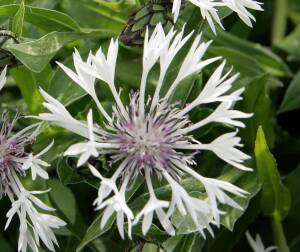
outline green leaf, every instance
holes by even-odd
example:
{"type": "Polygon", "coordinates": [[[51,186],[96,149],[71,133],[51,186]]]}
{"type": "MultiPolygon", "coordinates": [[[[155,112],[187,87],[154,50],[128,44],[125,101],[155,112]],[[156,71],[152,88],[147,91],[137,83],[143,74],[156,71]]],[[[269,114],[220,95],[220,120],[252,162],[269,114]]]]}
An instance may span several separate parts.
{"type": "Polygon", "coordinates": [[[288,188],[291,194],[291,199],[292,199],[291,203],[291,207],[290,212],[288,216],[288,218],[293,220],[294,221],[299,223],[300,224],[299,214],[300,204],[300,193],[299,195],[300,189],[300,182],[299,184],[300,178],[300,165],[298,165],[286,178],[284,182],[285,182],[285,184],[288,188]]]}
{"type": "Polygon", "coordinates": [[[10,71],[11,75],[14,79],[18,86],[27,105],[29,110],[32,114],[36,114],[42,111],[42,104],[43,100],[39,92],[38,87],[40,86],[44,87],[44,88],[48,86],[52,77],[52,68],[48,65],[42,72],[38,73],[34,73],[25,67],[21,66],[17,68],[15,68],[10,71]]]}
{"type": "Polygon", "coordinates": [[[298,72],[294,77],[290,84],[289,85],[285,94],[279,110],[278,112],[281,113],[286,112],[300,108],[300,71],[298,71],[298,72]]]}
{"type": "Polygon", "coordinates": [[[255,44],[242,39],[227,32],[225,32],[218,28],[218,36],[215,36],[211,33],[206,33],[206,36],[214,41],[213,45],[222,46],[248,56],[252,58],[253,61],[256,61],[256,64],[267,73],[276,76],[291,76],[291,71],[287,65],[282,59],[267,48],[262,46],[259,44],[255,44]]]}
{"type": "MultiPolygon", "coordinates": [[[[23,18],[25,21],[37,26],[38,27],[47,31],[51,31],[58,30],[62,28],[69,30],[76,31],[80,31],[79,25],[69,16],[64,13],[54,10],[47,9],[28,6],[25,6],[25,8],[23,11],[23,18]]],[[[19,10],[19,5],[15,4],[6,5],[0,6],[0,16],[5,16],[14,17],[19,10]]]]}
{"type": "Polygon", "coordinates": [[[255,154],[257,166],[258,176],[259,180],[262,185],[261,200],[261,204],[263,213],[267,216],[272,216],[276,214],[280,215],[281,219],[284,219],[287,215],[289,211],[291,202],[290,193],[288,189],[281,183],[281,179],[278,171],[276,162],[272,154],[270,153],[265,137],[262,127],[260,126],[258,129],[255,144],[255,154]]]}
{"type": "Polygon", "coordinates": [[[5,49],[9,51],[29,69],[34,72],[41,72],[57,52],[59,50],[63,47],[63,45],[69,42],[80,39],[82,37],[76,33],[65,33],[53,32],[46,35],[39,39],[33,41],[17,44],[6,44],[5,49]]]}
{"type": "Polygon", "coordinates": [[[24,0],[22,0],[20,4],[19,8],[13,19],[12,26],[12,32],[13,32],[18,36],[20,37],[22,34],[23,26],[25,11],[25,5],[24,0]]]}
{"type": "Polygon", "coordinates": [[[168,239],[162,244],[166,252],[200,252],[204,246],[205,242],[204,238],[198,233],[192,233],[194,234],[184,235],[178,235],[171,237],[168,239]]]}
{"type": "Polygon", "coordinates": [[[71,190],[67,187],[62,184],[59,180],[55,179],[51,179],[48,181],[48,185],[51,190],[49,194],[51,201],[57,210],[58,211],[65,217],[64,220],[67,220],[70,224],[74,225],[76,221],[76,201],[74,196],[71,190]]]}
{"type": "Polygon", "coordinates": [[[248,80],[248,83],[245,85],[246,89],[243,95],[244,99],[238,104],[238,108],[242,111],[248,113],[253,113],[254,115],[250,118],[245,121],[247,126],[241,130],[241,134],[243,141],[248,149],[252,151],[254,148],[254,144],[258,127],[261,125],[266,129],[266,135],[267,139],[272,147],[274,143],[274,137],[273,122],[274,114],[269,96],[268,84],[271,78],[267,75],[262,75],[248,80]],[[266,120],[267,117],[270,120],[266,120]]]}
{"type": "Polygon", "coordinates": [[[60,49],[67,43],[81,39],[85,37],[96,36],[107,37],[108,33],[104,31],[102,33],[98,31],[95,33],[91,33],[69,32],[51,32],[44,36],[39,39],[28,42],[17,44],[6,43],[4,46],[5,49],[9,51],[23,64],[33,72],[41,72],[44,68],[60,49]]]}
{"type": "MultiPolygon", "coordinates": [[[[86,27],[102,29],[109,29],[119,33],[125,24],[127,19],[128,15],[132,10],[125,9],[117,10],[112,9],[109,7],[99,6],[95,1],[75,0],[77,1],[69,0],[62,0],[61,5],[64,12],[68,14],[78,21],[82,27],[86,27]]],[[[108,3],[112,3],[107,1],[106,1],[108,3]]],[[[121,0],[117,2],[122,2],[121,0]]]]}
{"type": "Polygon", "coordinates": [[[252,76],[257,76],[262,74],[263,70],[255,58],[249,55],[237,50],[231,48],[218,46],[211,46],[208,51],[210,53],[214,55],[215,56],[221,56],[225,58],[228,62],[228,65],[232,65],[236,71],[238,71],[245,75],[252,76]]]}
{"type": "MultiPolygon", "coordinates": [[[[66,106],[76,101],[86,95],[86,93],[82,88],[66,75],[64,71],[60,68],[57,68],[54,74],[48,89],[47,91],[49,94],[57,99],[66,106]]],[[[71,57],[67,59],[68,60],[61,62],[66,65],[71,65],[72,57],[71,57]]]]}
{"type": "Polygon", "coordinates": [[[300,58],[300,49],[299,51],[300,43],[300,24],[287,36],[279,43],[275,45],[289,54],[289,59],[294,60],[299,60],[300,58]]]}

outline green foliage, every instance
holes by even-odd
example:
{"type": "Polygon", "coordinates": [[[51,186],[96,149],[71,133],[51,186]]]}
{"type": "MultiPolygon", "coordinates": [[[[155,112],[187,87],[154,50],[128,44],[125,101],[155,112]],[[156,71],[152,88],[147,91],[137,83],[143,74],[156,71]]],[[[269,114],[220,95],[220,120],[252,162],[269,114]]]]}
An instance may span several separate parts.
{"type": "Polygon", "coordinates": [[[23,25],[25,13],[25,5],[24,0],[22,0],[20,4],[20,6],[13,19],[12,24],[12,32],[14,32],[17,36],[21,36],[22,35],[23,25]]]}
{"type": "MultiPolygon", "coordinates": [[[[203,40],[214,40],[205,57],[222,56],[240,75],[233,89],[244,87],[243,100],[237,102],[236,107],[240,110],[254,115],[245,121],[246,127],[239,130],[244,146],[244,151],[253,157],[248,166],[253,168],[254,172],[242,172],[234,168],[226,166],[210,153],[201,155],[194,170],[206,176],[220,178],[229,181],[249,192],[247,198],[233,198],[243,207],[244,211],[227,208],[221,208],[225,212],[220,229],[216,229],[214,238],[208,235],[205,240],[191,223],[190,216],[182,216],[177,212],[172,221],[179,231],[171,238],[154,223],[145,238],[139,228],[133,228],[133,240],[121,241],[115,226],[115,215],[104,228],[100,230],[101,211],[95,212],[92,205],[99,183],[86,168],[76,168],[74,160],[63,157],[63,152],[73,143],[80,139],[64,130],[44,124],[36,143],[31,147],[36,151],[42,150],[53,138],[57,146],[46,154],[46,161],[50,163],[49,171],[51,178],[47,183],[52,189],[45,200],[57,209],[57,214],[67,222],[67,227],[57,233],[60,247],[57,251],[163,251],[216,252],[242,251],[248,246],[243,233],[248,229],[254,233],[260,233],[267,242],[274,244],[269,219],[280,218],[274,226],[282,223],[291,252],[300,252],[299,224],[300,192],[299,184],[300,176],[300,135],[299,131],[300,87],[300,5],[298,0],[290,0],[287,15],[289,25],[282,39],[274,44],[271,40],[272,27],[274,15],[274,0],[265,0],[265,12],[255,13],[257,21],[253,29],[248,28],[226,10],[219,10],[225,30],[217,29],[217,35],[212,33],[196,7],[187,2],[176,25],[179,29],[186,23],[186,33],[195,30],[193,37],[202,32],[203,40]]],[[[9,68],[8,80],[0,95],[0,110],[18,111],[22,114],[37,114],[43,111],[40,87],[62,102],[76,118],[85,120],[88,108],[95,105],[84,91],[64,74],[56,65],[57,60],[72,68],[72,54],[74,46],[86,57],[91,49],[94,53],[100,46],[106,50],[111,37],[117,38],[122,33],[130,15],[141,8],[143,1],[132,0],[107,1],[103,0],[0,0],[0,20],[2,28],[15,32],[19,42],[7,38],[0,49],[1,63],[13,58],[19,63],[9,68]]],[[[139,86],[142,68],[142,49],[129,47],[120,43],[116,76],[116,84],[123,89],[122,98],[127,102],[129,92],[139,86]]],[[[201,74],[192,76],[182,82],[173,97],[174,101],[180,100],[184,103],[191,103],[219,62],[206,68],[201,74]]],[[[149,198],[144,189],[144,181],[138,179],[129,193],[131,197],[128,203],[135,210],[149,198]]],[[[16,251],[17,229],[13,228],[0,234],[0,251],[16,251]]],[[[171,65],[166,78],[166,88],[171,84],[190,45],[188,43],[171,65]]],[[[99,98],[107,110],[111,112],[112,96],[109,89],[100,81],[95,87],[99,98]]],[[[197,197],[206,198],[202,185],[186,176],[181,182],[187,191],[197,197]]],[[[194,133],[200,139],[210,139],[219,133],[229,129],[210,125],[194,133]]],[[[159,74],[159,68],[154,68],[149,77],[147,94],[153,93],[159,74]]],[[[155,192],[160,199],[171,195],[170,187],[160,183],[155,192]]],[[[105,157],[96,161],[104,176],[110,176],[110,170],[105,157]]],[[[214,108],[196,108],[192,115],[192,120],[201,118],[214,108]]],[[[7,202],[0,200],[0,213],[7,212],[7,202]]],[[[102,117],[95,112],[95,121],[102,124],[102,117]]],[[[3,231],[5,217],[0,222],[3,231]]],[[[34,187],[27,180],[28,188],[34,187]]],[[[139,22],[137,29],[144,24],[139,22]]]]}
{"type": "Polygon", "coordinates": [[[286,187],[282,185],[276,162],[274,158],[270,152],[263,132],[262,127],[259,127],[255,144],[255,155],[257,164],[258,176],[259,180],[262,185],[261,200],[261,204],[263,213],[267,216],[271,216],[275,214],[279,214],[282,220],[286,217],[288,213],[290,208],[291,200],[289,191],[286,187]]]}

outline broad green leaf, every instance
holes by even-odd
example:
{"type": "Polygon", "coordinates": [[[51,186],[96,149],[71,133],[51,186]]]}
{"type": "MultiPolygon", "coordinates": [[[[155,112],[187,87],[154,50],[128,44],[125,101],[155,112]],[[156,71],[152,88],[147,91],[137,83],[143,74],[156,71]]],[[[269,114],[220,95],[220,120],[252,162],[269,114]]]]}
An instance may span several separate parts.
{"type": "Polygon", "coordinates": [[[222,46],[228,48],[226,49],[231,49],[242,54],[247,55],[252,58],[253,61],[256,61],[256,64],[267,73],[272,75],[281,77],[284,76],[291,76],[291,71],[287,65],[282,59],[267,48],[260,45],[249,42],[222,30],[218,28],[218,36],[215,36],[211,33],[205,33],[206,36],[214,41],[213,45],[222,46]]]}
{"type": "MultiPolygon", "coordinates": [[[[80,29],[79,25],[69,16],[64,13],[54,10],[47,9],[34,7],[30,6],[25,6],[24,14],[24,21],[31,23],[34,25],[47,31],[52,31],[64,28],[65,29],[75,31],[79,31],[80,29]]],[[[19,5],[15,4],[6,5],[0,6],[0,16],[14,17],[19,10],[19,5]]]]}
{"type": "Polygon", "coordinates": [[[257,166],[258,176],[260,182],[262,186],[261,199],[261,204],[263,213],[268,216],[271,216],[275,214],[279,214],[281,219],[285,218],[289,211],[291,202],[289,189],[282,185],[280,175],[277,169],[277,165],[275,160],[272,154],[270,153],[265,137],[262,127],[260,126],[258,129],[255,144],[255,154],[257,166]]]}
{"type": "Polygon", "coordinates": [[[222,46],[211,46],[208,51],[210,53],[214,55],[212,56],[221,56],[228,61],[228,65],[234,66],[235,71],[241,72],[242,74],[250,76],[257,76],[262,74],[263,70],[255,58],[240,51],[230,48],[222,46]]]}
{"type": "Polygon", "coordinates": [[[14,54],[17,59],[33,72],[41,72],[57,52],[59,50],[67,43],[81,38],[80,34],[76,33],[53,32],[46,35],[39,39],[33,41],[17,44],[6,44],[4,48],[14,54]]]}
{"type": "Polygon", "coordinates": [[[30,112],[36,114],[42,111],[42,104],[43,100],[39,92],[38,88],[39,86],[44,87],[48,86],[52,77],[52,68],[48,65],[42,72],[38,73],[34,73],[29,70],[26,67],[22,66],[15,68],[10,71],[11,75],[14,79],[21,91],[23,97],[27,105],[30,112]]]}
{"type": "Polygon", "coordinates": [[[279,110],[278,112],[281,113],[286,112],[300,108],[300,71],[298,71],[298,72],[294,77],[290,84],[289,85],[285,94],[279,110]]]}
{"type": "Polygon", "coordinates": [[[44,68],[60,49],[67,43],[81,39],[85,37],[95,36],[99,35],[99,37],[106,37],[108,33],[104,31],[101,33],[99,30],[97,33],[93,33],[67,32],[53,32],[49,33],[41,38],[28,42],[18,44],[6,43],[4,46],[5,49],[9,51],[22,63],[33,72],[41,72],[44,68]]]}
{"type": "Polygon", "coordinates": [[[54,179],[50,179],[48,182],[48,185],[51,190],[49,193],[50,198],[56,209],[65,217],[64,220],[66,220],[71,224],[75,224],[76,218],[76,201],[74,196],[71,190],[65,186],[58,180],[54,179]]]}
{"type": "Polygon", "coordinates": [[[120,12],[114,10],[108,7],[101,6],[94,1],[79,0],[73,1],[75,0],[62,0],[61,4],[63,11],[71,16],[83,27],[95,28],[100,29],[109,29],[115,31],[119,33],[126,23],[126,21],[130,12],[128,9],[124,9],[120,12]]]}
{"type": "Polygon", "coordinates": [[[12,32],[14,32],[18,37],[22,36],[23,25],[25,12],[25,5],[24,0],[22,0],[20,4],[19,8],[14,17],[12,23],[12,32]]]}
{"type": "MultiPolygon", "coordinates": [[[[86,92],[77,84],[72,81],[65,73],[62,69],[58,67],[54,73],[52,80],[47,91],[49,94],[57,99],[66,106],[76,101],[86,95],[86,92]]],[[[71,65],[71,61],[72,59],[71,57],[62,63],[66,65],[71,65]]]]}

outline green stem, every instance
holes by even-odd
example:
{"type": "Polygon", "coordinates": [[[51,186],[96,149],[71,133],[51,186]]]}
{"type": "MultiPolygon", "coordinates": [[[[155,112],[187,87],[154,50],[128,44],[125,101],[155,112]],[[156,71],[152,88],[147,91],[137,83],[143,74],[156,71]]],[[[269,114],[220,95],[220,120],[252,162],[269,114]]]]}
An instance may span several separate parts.
{"type": "Polygon", "coordinates": [[[274,45],[281,41],[284,37],[286,29],[287,23],[288,2],[288,0],[275,0],[275,8],[273,24],[272,37],[272,44],[274,45]]]}
{"type": "Polygon", "coordinates": [[[280,252],[289,252],[289,247],[288,247],[284,233],[280,215],[278,212],[275,212],[272,216],[271,218],[272,222],[272,227],[273,235],[275,242],[275,243],[278,248],[280,252]]]}

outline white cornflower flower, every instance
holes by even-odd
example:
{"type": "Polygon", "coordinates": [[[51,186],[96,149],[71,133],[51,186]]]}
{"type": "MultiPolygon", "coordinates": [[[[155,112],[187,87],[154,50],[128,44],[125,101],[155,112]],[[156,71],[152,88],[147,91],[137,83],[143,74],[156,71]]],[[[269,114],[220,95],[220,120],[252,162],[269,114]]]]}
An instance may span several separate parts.
{"type": "Polygon", "coordinates": [[[246,235],[246,237],[251,247],[254,252],[269,252],[275,250],[277,250],[277,247],[275,246],[271,246],[267,248],[265,248],[263,243],[259,234],[256,234],[256,236],[255,241],[251,236],[250,234],[247,230],[246,235]]]}
{"type": "MultiPolygon", "coordinates": [[[[52,211],[56,210],[49,207],[33,195],[44,193],[40,191],[27,191],[20,181],[19,176],[25,176],[27,170],[31,169],[32,179],[35,180],[37,175],[48,180],[48,173],[41,167],[46,167],[50,165],[39,158],[51,148],[53,143],[36,155],[27,151],[35,140],[39,129],[38,125],[32,125],[18,132],[14,132],[14,126],[18,118],[18,115],[10,122],[8,114],[5,111],[0,119],[0,197],[7,195],[12,203],[12,207],[8,212],[6,216],[8,218],[5,227],[7,229],[14,215],[19,216],[20,225],[19,232],[18,251],[26,252],[28,244],[33,251],[39,252],[40,239],[49,250],[54,251],[54,245],[58,245],[54,234],[51,228],[58,228],[65,225],[63,221],[56,217],[51,215],[39,212],[37,208],[43,211],[52,211]]],[[[1,73],[0,80],[0,85],[5,81],[5,70],[1,73]]]]}
{"type": "MultiPolygon", "coordinates": [[[[200,8],[201,14],[204,20],[206,20],[215,34],[216,32],[214,22],[216,22],[219,26],[223,28],[220,19],[218,15],[218,11],[217,7],[226,7],[235,12],[246,25],[252,27],[252,21],[256,22],[255,21],[255,17],[247,10],[250,9],[259,11],[263,11],[262,6],[261,8],[262,3],[254,0],[187,0],[196,6],[200,8]]],[[[181,0],[174,0],[173,3],[172,12],[174,17],[174,21],[177,21],[179,15],[182,2],[181,0]]]]}
{"type": "MultiPolygon", "coordinates": [[[[211,225],[220,226],[220,215],[225,213],[219,209],[219,203],[243,210],[229,195],[236,195],[245,198],[246,192],[228,182],[202,176],[191,167],[196,164],[194,157],[198,152],[208,150],[213,152],[226,162],[240,169],[247,170],[243,162],[250,157],[237,148],[242,146],[236,130],[231,133],[225,133],[209,143],[201,143],[191,135],[194,130],[210,123],[219,123],[229,125],[234,128],[245,126],[239,119],[251,116],[231,108],[235,102],[241,99],[242,89],[230,93],[232,86],[237,76],[229,77],[230,71],[222,77],[225,61],[220,65],[212,75],[196,99],[191,103],[181,108],[179,103],[172,104],[171,97],[179,86],[181,81],[192,74],[197,74],[206,66],[220,58],[201,60],[210,43],[201,42],[201,36],[197,36],[182,64],[178,73],[166,94],[161,92],[166,72],[176,55],[191,36],[184,37],[182,32],[178,33],[171,29],[166,35],[159,24],[151,36],[146,36],[144,45],[143,69],[140,90],[130,95],[130,101],[129,105],[124,105],[119,96],[114,83],[114,77],[109,75],[115,72],[115,62],[118,49],[117,42],[112,41],[108,51],[111,56],[106,58],[100,49],[99,57],[91,55],[92,63],[84,65],[83,70],[95,77],[106,82],[114,96],[116,100],[112,115],[103,129],[92,120],[92,112],[88,112],[87,123],[80,122],[73,118],[58,101],[41,91],[46,100],[45,105],[51,113],[40,114],[40,119],[47,120],[72,131],[84,137],[87,141],[71,145],[64,155],[79,156],[78,166],[89,161],[89,157],[106,154],[110,160],[111,165],[116,164],[117,167],[110,178],[106,178],[97,170],[89,164],[90,170],[101,182],[98,192],[98,196],[94,203],[97,209],[103,209],[104,213],[101,226],[103,227],[114,213],[117,215],[117,224],[120,235],[124,237],[124,220],[126,216],[129,237],[131,237],[131,228],[142,220],[142,231],[145,235],[149,229],[154,218],[157,218],[161,225],[170,235],[174,235],[176,231],[170,219],[177,209],[181,215],[189,215],[200,232],[204,235],[204,229],[213,234],[211,225]],[[145,177],[149,194],[147,203],[140,209],[131,210],[127,203],[126,193],[139,175],[145,177]],[[180,181],[183,176],[192,176],[203,185],[207,196],[205,200],[192,196],[182,186],[180,181]],[[148,75],[153,66],[159,62],[161,71],[153,98],[145,102],[145,93],[148,75]],[[193,123],[189,120],[189,112],[200,105],[219,103],[215,111],[199,122],[193,123]],[[158,178],[169,184],[172,191],[172,199],[160,199],[157,195],[152,182],[158,178]],[[105,78],[103,71],[110,76],[105,78]],[[58,116],[63,113],[68,116],[58,116]]],[[[79,57],[75,57],[74,65],[78,64],[79,57]]]]}

